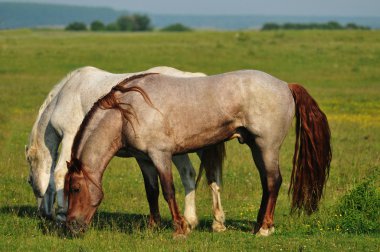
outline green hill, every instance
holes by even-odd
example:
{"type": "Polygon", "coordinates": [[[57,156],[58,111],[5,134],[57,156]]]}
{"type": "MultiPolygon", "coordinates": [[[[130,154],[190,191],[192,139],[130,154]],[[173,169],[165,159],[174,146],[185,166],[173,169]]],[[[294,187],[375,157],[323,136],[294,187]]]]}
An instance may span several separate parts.
{"type": "Polygon", "coordinates": [[[50,26],[64,26],[71,22],[76,21],[84,22],[88,24],[95,20],[100,20],[107,23],[112,22],[123,13],[110,8],[100,7],[88,7],[64,5],[28,3],[16,3],[0,2],[0,29],[27,27],[50,26]]]}

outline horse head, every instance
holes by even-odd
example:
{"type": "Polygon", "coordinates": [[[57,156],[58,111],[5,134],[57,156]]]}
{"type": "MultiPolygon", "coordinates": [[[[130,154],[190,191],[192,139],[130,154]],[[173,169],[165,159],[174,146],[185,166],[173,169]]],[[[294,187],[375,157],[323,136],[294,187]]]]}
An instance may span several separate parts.
{"type": "Polygon", "coordinates": [[[76,235],[85,232],[103,198],[103,193],[101,187],[86,170],[80,160],[74,158],[69,162],[67,162],[68,172],[65,177],[65,182],[64,189],[65,197],[68,201],[68,207],[66,225],[72,234],[76,235]]]}
{"type": "Polygon", "coordinates": [[[34,146],[25,146],[25,155],[30,171],[29,170],[28,182],[31,186],[37,200],[43,197],[46,191],[49,184],[50,174],[50,166],[44,157],[43,153],[40,151],[38,151],[38,147],[34,146]]]}

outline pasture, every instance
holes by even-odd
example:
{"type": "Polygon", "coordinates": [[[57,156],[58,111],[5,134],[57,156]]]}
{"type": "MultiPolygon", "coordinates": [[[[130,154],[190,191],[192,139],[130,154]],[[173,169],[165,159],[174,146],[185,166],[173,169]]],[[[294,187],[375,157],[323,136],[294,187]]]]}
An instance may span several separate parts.
{"type": "MultiPolygon", "coordinates": [[[[74,33],[57,31],[9,30],[0,32],[0,232],[0,250],[6,251],[23,250],[55,251],[70,250],[90,251],[95,250],[194,251],[217,250],[321,251],[379,251],[380,238],[380,73],[380,31],[331,31],[223,32],[205,31],[185,33],[164,33],[160,32],[138,33],[74,33]],[[290,178],[295,137],[293,128],[282,145],[280,165],[283,179],[275,214],[276,233],[266,238],[250,235],[260,203],[261,189],[259,175],[254,165],[248,148],[235,140],[227,143],[227,156],[224,167],[224,185],[222,189],[222,201],[226,216],[227,232],[214,234],[211,230],[212,217],[211,194],[204,177],[197,191],[196,201],[200,225],[184,240],[173,240],[170,214],[166,202],[160,196],[160,208],[164,223],[160,228],[153,230],[147,228],[148,208],[141,173],[134,159],[114,158],[104,174],[103,185],[105,197],[90,229],[83,238],[71,239],[66,237],[48,221],[40,220],[36,215],[36,204],[31,188],[27,183],[28,169],[24,156],[24,148],[39,108],[51,88],[71,70],[87,64],[113,72],[134,72],[161,65],[171,66],[183,70],[213,74],[241,69],[256,69],[264,71],[288,82],[302,83],[317,101],[329,120],[332,134],[333,159],[324,197],[319,211],[311,216],[290,214],[290,199],[287,194],[290,178]]],[[[177,200],[183,209],[184,192],[177,171],[173,168],[177,200]]],[[[193,163],[198,169],[200,160],[192,154],[193,163]]]]}

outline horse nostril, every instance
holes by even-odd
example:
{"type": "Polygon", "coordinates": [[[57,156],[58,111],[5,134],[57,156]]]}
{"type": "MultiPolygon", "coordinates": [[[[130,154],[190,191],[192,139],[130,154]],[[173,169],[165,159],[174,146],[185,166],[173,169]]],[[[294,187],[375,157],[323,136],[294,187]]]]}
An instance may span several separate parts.
{"type": "Polygon", "coordinates": [[[85,231],[87,227],[87,225],[86,224],[76,220],[72,220],[67,222],[66,227],[71,234],[72,235],[75,237],[81,237],[85,231]]]}

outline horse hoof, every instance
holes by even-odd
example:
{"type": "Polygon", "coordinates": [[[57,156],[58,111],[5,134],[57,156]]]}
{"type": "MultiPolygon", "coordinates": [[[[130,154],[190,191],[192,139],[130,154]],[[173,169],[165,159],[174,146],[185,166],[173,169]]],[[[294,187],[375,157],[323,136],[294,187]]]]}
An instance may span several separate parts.
{"type": "Polygon", "coordinates": [[[273,234],[275,229],[274,230],[274,226],[270,227],[269,229],[265,229],[261,227],[257,233],[256,232],[256,236],[261,237],[259,236],[263,237],[267,237],[273,234]]]}
{"type": "Polygon", "coordinates": [[[55,218],[56,220],[56,222],[66,222],[66,215],[64,214],[58,213],[60,214],[57,214],[55,218]]]}
{"type": "Polygon", "coordinates": [[[191,230],[195,229],[198,224],[199,223],[197,218],[196,217],[194,218],[187,218],[185,217],[186,220],[188,225],[188,228],[191,230]]]}
{"type": "Polygon", "coordinates": [[[187,235],[183,233],[179,233],[175,232],[174,234],[173,232],[173,239],[178,240],[183,240],[187,238],[187,235]]]}
{"type": "Polygon", "coordinates": [[[150,218],[148,224],[148,228],[152,229],[156,229],[160,227],[161,225],[161,218],[159,217],[157,218],[150,218]]]}
{"type": "Polygon", "coordinates": [[[214,221],[212,225],[212,228],[214,232],[222,232],[226,231],[226,228],[224,224],[216,221],[214,221]]]}
{"type": "Polygon", "coordinates": [[[61,229],[65,229],[66,227],[66,222],[57,220],[56,219],[55,224],[56,228],[61,229]]]}
{"type": "Polygon", "coordinates": [[[54,219],[52,214],[40,213],[38,216],[43,219],[51,221],[51,220],[55,220],[54,219]]]}

